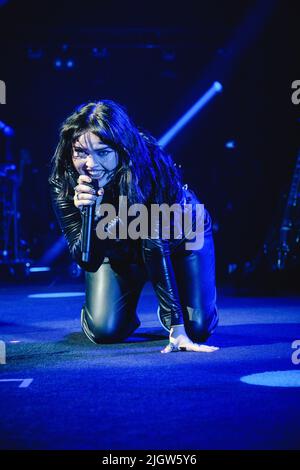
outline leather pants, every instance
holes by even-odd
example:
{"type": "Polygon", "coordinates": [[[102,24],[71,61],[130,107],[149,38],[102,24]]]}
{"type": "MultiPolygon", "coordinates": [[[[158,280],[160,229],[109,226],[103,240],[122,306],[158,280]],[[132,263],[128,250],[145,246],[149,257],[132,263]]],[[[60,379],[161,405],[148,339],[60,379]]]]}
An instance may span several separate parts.
{"type": "Polygon", "coordinates": [[[157,252],[157,242],[154,250],[148,239],[141,244],[144,263],[129,264],[119,263],[106,257],[97,272],[86,272],[86,300],[81,313],[81,321],[83,330],[89,339],[95,343],[111,343],[120,342],[132,334],[141,324],[136,312],[136,309],[142,289],[147,281],[151,281],[159,303],[160,315],[166,319],[165,323],[167,327],[172,324],[172,315],[169,298],[172,293],[169,284],[170,279],[166,279],[164,269],[167,262],[171,264],[177,290],[175,298],[180,299],[186,333],[193,342],[204,342],[214,331],[218,323],[218,313],[216,303],[215,264],[214,245],[212,233],[210,216],[207,211],[204,235],[204,244],[201,249],[187,251],[183,248],[184,244],[167,254],[157,252]]]}

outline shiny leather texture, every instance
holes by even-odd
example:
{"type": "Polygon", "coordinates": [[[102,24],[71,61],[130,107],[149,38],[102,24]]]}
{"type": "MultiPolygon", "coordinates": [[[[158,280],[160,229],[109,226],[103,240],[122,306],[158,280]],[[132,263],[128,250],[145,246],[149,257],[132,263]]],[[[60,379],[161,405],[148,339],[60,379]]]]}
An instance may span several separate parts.
{"type": "MultiPolygon", "coordinates": [[[[141,292],[148,279],[152,283],[160,308],[160,315],[167,317],[170,325],[184,324],[188,335],[192,341],[205,341],[215,329],[218,322],[218,312],[216,304],[215,261],[211,216],[204,208],[204,243],[201,249],[187,250],[185,244],[186,238],[176,239],[151,238],[132,240],[109,239],[101,240],[96,235],[96,221],[92,229],[91,250],[92,254],[90,263],[81,262],[81,229],[82,223],[80,211],[74,206],[73,197],[58,198],[60,188],[59,183],[51,185],[51,194],[52,204],[60,226],[66,238],[71,256],[85,272],[86,288],[86,297],[81,316],[82,328],[89,339],[95,343],[117,342],[126,339],[140,324],[136,309],[141,292]]],[[[113,186],[108,184],[105,191],[102,203],[109,202],[118,207],[113,186]]],[[[187,202],[194,205],[199,202],[194,192],[185,187],[181,203],[187,202]]],[[[196,214],[193,209],[193,228],[196,220],[196,214]]],[[[159,234],[159,223],[154,230],[159,234]]],[[[120,223],[117,218],[110,224],[120,223]]]]}

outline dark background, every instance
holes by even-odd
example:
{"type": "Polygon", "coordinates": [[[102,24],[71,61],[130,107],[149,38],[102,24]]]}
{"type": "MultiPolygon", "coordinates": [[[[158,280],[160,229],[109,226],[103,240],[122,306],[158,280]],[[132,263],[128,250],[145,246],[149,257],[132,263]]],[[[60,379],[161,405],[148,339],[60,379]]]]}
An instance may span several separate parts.
{"type": "MultiPolygon", "coordinates": [[[[89,100],[112,99],[124,105],[137,124],[149,129],[157,137],[163,135],[178,118],[218,79],[223,85],[223,92],[215,97],[176,137],[167,147],[176,162],[182,165],[185,182],[194,189],[213,217],[217,260],[217,276],[220,283],[237,282],[254,273],[263,273],[269,261],[263,253],[265,242],[276,250],[280,226],[299,147],[299,107],[291,103],[291,82],[300,79],[298,41],[298,2],[260,1],[220,1],[150,2],[93,1],[78,2],[62,2],[12,1],[0,2],[1,48],[0,79],[5,81],[7,89],[7,104],[0,107],[0,119],[15,129],[11,157],[5,152],[5,138],[0,133],[0,162],[5,163],[9,158],[19,166],[24,161],[24,171],[19,196],[21,243],[27,256],[37,262],[60,235],[50,202],[47,181],[50,161],[57,143],[59,125],[76,106],[89,100]],[[232,150],[224,145],[233,139],[235,146],[232,150]],[[55,67],[55,60],[62,60],[62,67],[55,67]],[[65,66],[68,60],[74,61],[72,67],[65,66]]],[[[71,261],[66,251],[54,263],[64,266],[71,261]]],[[[288,284],[296,280],[294,266],[287,271],[288,284]]],[[[0,182],[3,188],[5,178],[1,177],[0,182]]]]}

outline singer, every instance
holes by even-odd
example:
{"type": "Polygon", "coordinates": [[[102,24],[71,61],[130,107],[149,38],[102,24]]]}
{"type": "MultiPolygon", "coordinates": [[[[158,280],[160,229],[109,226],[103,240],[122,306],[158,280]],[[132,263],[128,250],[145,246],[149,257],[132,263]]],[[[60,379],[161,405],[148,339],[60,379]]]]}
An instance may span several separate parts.
{"type": "MultiPolygon", "coordinates": [[[[117,212],[119,196],[127,196],[128,204],[143,204],[148,208],[153,204],[192,204],[194,208],[199,201],[194,192],[183,185],[181,173],[170,156],[159,145],[157,141],[148,131],[137,126],[129,116],[125,107],[111,100],[103,100],[82,105],[66,119],[61,128],[59,141],[52,160],[52,168],[49,180],[53,208],[68,244],[71,256],[85,272],[85,301],[81,311],[81,323],[83,331],[91,341],[98,344],[120,342],[132,334],[140,325],[136,307],[145,282],[151,282],[158,301],[158,319],[169,335],[169,342],[160,352],[167,353],[177,351],[212,352],[219,348],[204,344],[218,324],[218,312],[216,304],[215,259],[211,216],[205,208],[204,220],[204,245],[199,249],[185,250],[185,238],[164,239],[157,225],[156,236],[142,239],[98,238],[96,231],[101,205],[105,203],[113,204],[117,212]]],[[[123,222],[118,215],[107,223],[106,230],[110,231],[123,222]]]]}

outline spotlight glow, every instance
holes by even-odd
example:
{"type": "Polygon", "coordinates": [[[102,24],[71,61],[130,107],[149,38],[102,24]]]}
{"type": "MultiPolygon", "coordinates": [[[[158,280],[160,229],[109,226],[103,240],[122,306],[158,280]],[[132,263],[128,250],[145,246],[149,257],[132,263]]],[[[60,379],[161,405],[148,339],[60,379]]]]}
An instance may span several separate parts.
{"type": "Polygon", "coordinates": [[[50,267],[46,267],[40,266],[42,267],[32,267],[28,270],[31,272],[45,272],[50,271],[50,267]]]}
{"type": "Polygon", "coordinates": [[[300,370],[283,370],[279,371],[271,371],[260,373],[253,374],[241,377],[241,381],[248,384],[252,385],[256,385],[272,387],[300,387],[300,370]]]}
{"type": "Polygon", "coordinates": [[[236,146],[236,142],[233,140],[229,140],[231,141],[227,141],[225,144],[225,147],[229,149],[234,149],[236,146]]]}
{"type": "Polygon", "coordinates": [[[83,292],[58,292],[54,293],[48,293],[32,294],[28,295],[28,298],[61,298],[78,297],[83,296],[86,294],[83,292]]]}

